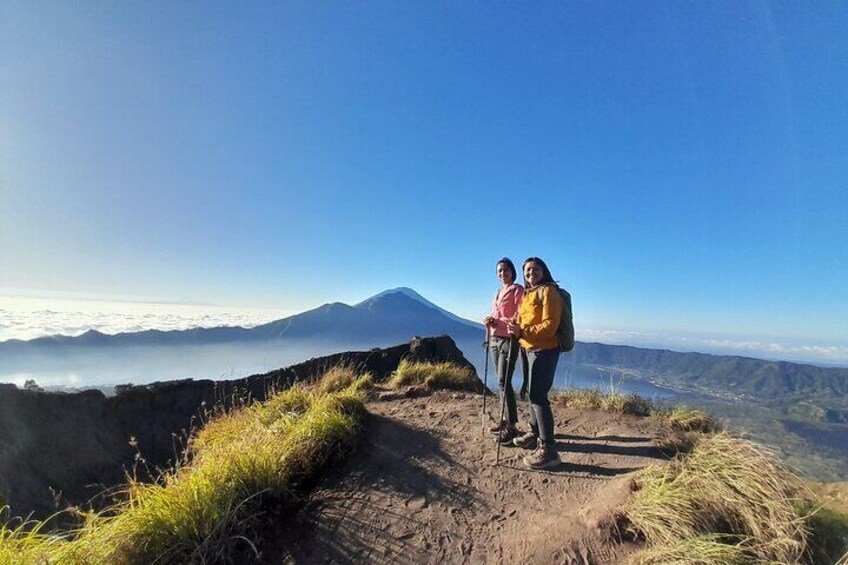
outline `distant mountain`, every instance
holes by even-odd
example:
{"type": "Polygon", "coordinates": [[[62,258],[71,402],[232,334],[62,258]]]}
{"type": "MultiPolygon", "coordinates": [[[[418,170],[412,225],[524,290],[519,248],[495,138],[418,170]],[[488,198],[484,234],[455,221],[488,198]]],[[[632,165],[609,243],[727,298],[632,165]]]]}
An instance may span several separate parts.
{"type": "Polygon", "coordinates": [[[407,287],[399,287],[397,288],[384,291],[356,305],[357,308],[362,307],[371,307],[372,304],[379,303],[384,296],[392,294],[400,294],[418,301],[426,306],[436,310],[453,321],[470,326],[478,330],[482,331],[482,327],[480,324],[461,318],[450,312],[427,300],[412,289],[407,287]]]}
{"type": "Polygon", "coordinates": [[[254,335],[270,338],[317,338],[328,340],[375,338],[389,338],[403,341],[415,336],[446,334],[458,341],[473,336],[482,339],[483,333],[482,325],[458,317],[438,307],[408,288],[399,288],[385,291],[353,306],[340,303],[330,303],[310,311],[250,329],[254,335]]]}
{"type": "Polygon", "coordinates": [[[217,344],[267,340],[310,339],[326,342],[365,343],[404,342],[415,336],[449,335],[456,340],[482,339],[483,331],[482,325],[461,318],[433,304],[409,288],[398,288],[385,291],[353,306],[337,302],[329,303],[309,311],[252,328],[232,327],[201,328],[168,331],[150,330],[110,335],[91,330],[77,337],[53,336],[26,341],[12,340],[0,343],[0,354],[31,352],[45,353],[51,351],[97,347],[155,345],[165,346],[217,344]]]}
{"type": "MultiPolygon", "coordinates": [[[[13,340],[0,343],[0,373],[32,365],[36,355],[61,361],[69,353],[96,352],[113,347],[207,345],[252,343],[289,344],[293,347],[302,347],[306,344],[319,344],[325,351],[355,347],[365,348],[405,342],[416,336],[449,335],[476,361],[482,361],[482,350],[479,346],[484,336],[482,325],[459,317],[428,301],[412,289],[402,287],[384,291],[353,306],[335,302],[292,316],[249,329],[240,327],[197,328],[179,331],[154,330],[108,335],[93,330],[76,337],[54,336],[25,341],[13,340]]],[[[821,395],[831,399],[821,404],[837,408],[848,409],[848,369],[822,367],[733,356],[726,356],[578,342],[573,352],[563,357],[560,365],[579,364],[626,370],[632,374],[679,388],[738,398],[778,399],[794,395],[821,395]]]]}
{"type": "Polygon", "coordinates": [[[715,355],[695,352],[679,352],[595,343],[578,343],[570,360],[576,363],[633,370],[643,377],[661,380],[665,384],[689,389],[723,393],[752,400],[774,400],[793,395],[823,395],[827,397],[827,404],[848,405],[848,368],[830,368],[780,361],[770,361],[738,356],[715,355]]]}

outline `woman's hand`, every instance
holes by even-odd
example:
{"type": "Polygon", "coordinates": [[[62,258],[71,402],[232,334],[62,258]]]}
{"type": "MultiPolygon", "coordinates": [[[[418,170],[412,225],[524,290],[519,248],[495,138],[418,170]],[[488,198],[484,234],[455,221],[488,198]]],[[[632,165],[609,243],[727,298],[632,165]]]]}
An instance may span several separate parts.
{"type": "Polygon", "coordinates": [[[486,326],[493,326],[495,323],[495,319],[491,316],[486,316],[483,320],[483,324],[486,326]]]}
{"type": "Polygon", "coordinates": [[[519,325],[513,321],[507,322],[507,330],[510,335],[517,337],[521,337],[521,329],[519,325]]]}

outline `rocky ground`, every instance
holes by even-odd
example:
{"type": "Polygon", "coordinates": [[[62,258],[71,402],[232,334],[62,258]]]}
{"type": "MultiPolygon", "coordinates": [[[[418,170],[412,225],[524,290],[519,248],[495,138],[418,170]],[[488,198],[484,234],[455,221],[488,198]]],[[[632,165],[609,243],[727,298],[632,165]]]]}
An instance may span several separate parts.
{"type": "MultiPolygon", "coordinates": [[[[438,392],[430,396],[369,402],[369,415],[360,442],[345,463],[330,471],[294,516],[281,517],[264,536],[260,547],[263,563],[540,563],[619,563],[637,548],[618,531],[616,514],[631,497],[632,473],[647,465],[668,460],[654,445],[663,432],[660,424],[651,419],[602,412],[555,408],[557,447],[564,463],[548,472],[531,471],[522,463],[523,449],[502,447],[497,465],[495,436],[482,432],[480,396],[467,393],[438,392]]],[[[499,408],[495,399],[487,402],[492,416],[499,408]]],[[[486,428],[495,421],[486,416],[486,428]]]]}

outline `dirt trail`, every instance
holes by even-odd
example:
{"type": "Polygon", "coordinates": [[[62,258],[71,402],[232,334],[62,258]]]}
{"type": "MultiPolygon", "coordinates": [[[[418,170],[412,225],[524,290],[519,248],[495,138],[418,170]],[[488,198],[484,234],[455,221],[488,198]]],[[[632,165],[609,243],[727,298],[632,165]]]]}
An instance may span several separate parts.
{"type": "MultiPolygon", "coordinates": [[[[342,467],[333,471],[312,493],[299,513],[280,522],[268,536],[262,550],[264,563],[530,563],[619,563],[634,547],[617,539],[614,514],[630,497],[631,472],[666,459],[653,445],[662,430],[652,420],[602,412],[555,408],[557,446],[564,464],[548,472],[529,471],[522,462],[525,450],[502,446],[499,466],[495,466],[496,446],[492,433],[482,434],[479,396],[463,393],[439,392],[428,397],[369,402],[369,416],[360,443],[342,467]]],[[[492,414],[498,409],[496,400],[489,402],[492,414]]]]}

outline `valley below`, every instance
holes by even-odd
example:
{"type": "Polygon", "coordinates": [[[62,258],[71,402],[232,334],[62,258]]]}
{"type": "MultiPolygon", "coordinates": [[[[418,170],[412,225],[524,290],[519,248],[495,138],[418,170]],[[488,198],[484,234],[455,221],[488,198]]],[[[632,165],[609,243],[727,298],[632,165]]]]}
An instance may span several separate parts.
{"type": "Polygon", "coordinates": [[[613,367],[595,366],[594,370],[614,376],[611,380],[621,391],[634,392],[640,387],[654,387],[664,392],[661,396],[647,396],[657,405],[675,406],[683,404],[703,410],[718,420],[735,433],[774,449],[782,460],[802,475],[812,479],[829,482],[848,480],[848,422],[845,418],[848,398],[818,394],[795,394],[758,399],[754,395],[735,392],[715,385],[704,386],[673,375],[664,376],[643,374],[637,371],[613,367]]]}

